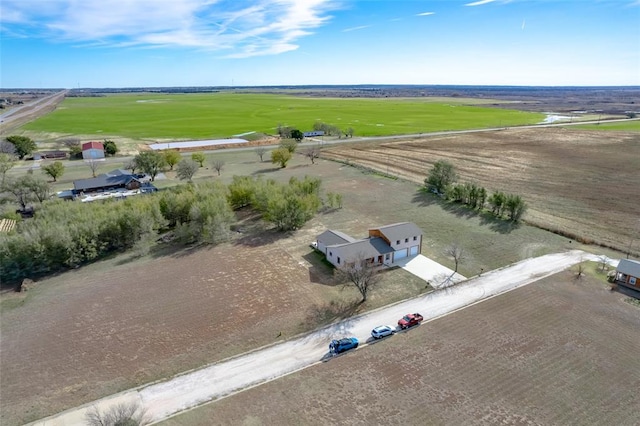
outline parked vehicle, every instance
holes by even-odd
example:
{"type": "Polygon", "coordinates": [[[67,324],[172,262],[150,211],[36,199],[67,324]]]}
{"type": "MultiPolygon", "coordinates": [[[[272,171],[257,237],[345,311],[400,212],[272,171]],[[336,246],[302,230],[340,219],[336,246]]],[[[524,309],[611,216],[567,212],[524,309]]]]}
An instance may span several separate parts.
{"type": "Polygon", "coordinates": [[[402,329],[406,329],[413,326],[417,325],[421,322],[423,321],[423,316],[421,314],[417,313],[412,313],[414,314],[408,314],[406,315],[398,321],[398,326],[402,329]]]}
{"type": "Polygon", "coordinates": [[[372,337],[375,339],[380,339],[391,335],[395,333],[395,328],[392,327],[387,325],[383,325],[381,326],[375,327],[371,332],[372,337]]]}
{"type": "Polygon", "coordinates": [[[329,346],[329,350],[331,354],[338,354],[358,347],[358,339],[354,337],[350,337],[337,340],[332,340],[329,346]]]}

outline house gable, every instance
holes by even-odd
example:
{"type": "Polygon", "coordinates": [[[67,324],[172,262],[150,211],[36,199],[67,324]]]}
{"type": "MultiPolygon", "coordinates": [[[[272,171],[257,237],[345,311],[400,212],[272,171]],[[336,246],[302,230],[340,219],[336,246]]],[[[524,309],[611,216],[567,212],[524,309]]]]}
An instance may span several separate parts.
{"type": "Polygon", "coordinates": [[[82,151],[84,151],[92,149],[104,151],[104,146],[102,142],[95,141],[91,141],[82,144],[82,151]]]}
{"type": "Polygon", "coordinates": [[[404,222],[384,226],[382,227],[370,229],[368,234],[371,236],[378,236],[384,238],[391,246],[397,241],[403,242],[408,238],[413,239],[413,237],[422,236],[422,230],[414,224],[410,222],[404,222]]]}

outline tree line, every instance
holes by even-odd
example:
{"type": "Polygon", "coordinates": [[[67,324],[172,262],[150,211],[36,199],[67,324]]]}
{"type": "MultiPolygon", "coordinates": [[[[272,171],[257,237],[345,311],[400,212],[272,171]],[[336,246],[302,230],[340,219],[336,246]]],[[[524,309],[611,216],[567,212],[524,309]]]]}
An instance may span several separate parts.
{"type": "MultiPolygon", "coordinates": [[[[28,277],[33,278],[95,261],[112,253],[151,246],[161,233],[171,232],[177,242],[185,244],[217,244],[228,240],[231,235],[231,228],[236,222],[234,210],[248,207],[260,213],[264,220],[271,223],[281,232],[298,229],[314,216],[323,204],[320,194],[321,179],[308,177],[302,179],[292,178],[284,185],[273,180],[243,176],[234,176],[232,183],[226,186],[220,182],[207,182],[177,186],[157,193],[132,197],[122,200],[113,199],[86,203],[52,200],[43,203],[32,219],[20,221],[15,230],[8,234],[0,234],[0,274],[5,282],[16,282],[28,277]]],[[[341,196],[332,193],[330,204],[342,203],[341,196]]]]}
{"type": "Polygon", "coordinates": [[[519,222],[527,209],[527,205],[520,195],[514,194],[507,194],[501,191],[496,191],[490,195],[485,188],[469,182],[461,183],[457,182],[457,173],[453,164],[445,160],[438,160],[434,165],[424,182],[427,189],[432,192],[443,197],[447,200],[464,204],[471,208],[483,211],[486,205],[493,214],[500,218],[504,217],[513,222],[519,222]]]}

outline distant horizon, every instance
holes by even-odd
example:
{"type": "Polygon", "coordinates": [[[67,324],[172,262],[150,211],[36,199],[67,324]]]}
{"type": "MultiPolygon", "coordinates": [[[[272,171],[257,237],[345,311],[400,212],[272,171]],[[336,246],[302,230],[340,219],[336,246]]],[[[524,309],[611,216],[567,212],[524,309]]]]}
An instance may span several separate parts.
{"type": "Polygon", "coordinates": [[[99,0],[1,0],[0,5],[0,36],[2,40],[0,86],[11,88],[57,88],[202,87],[250,87],[377,84],[537,87],[640,87],[640,0],[436,0],[432,1],[400,0],[99,0]]]}
{"type": "Polygon", "coordinates": [[[409,87],[418,88],[422,87],[429,88],[506,88],[510,89],[527,88],[544,88],[557,89],[561,88],[574,89],[596,89],[603,88],[640,89],[640,85],[495,85],[473,84],[406,84],[400,83],[396,84],[390,83],[381,84],[371,83],[358,83],[356,84],[302,84],[296,85],[290,84],[268,85],[227,86],[223,85],[188,85],[166,86],[127,86],[117,87],[113,86],[97,87],[75,87],[71,88],[59,87],[0,87],[0,92],[7,92],[21,90],[30,90],[34,91],[41,90],[66,90],[71,91],[94,90],[127,90],[150,89],[233,89],[256,88],[260,89],[279,88],[355,88],[378,87],[409,87]]]}

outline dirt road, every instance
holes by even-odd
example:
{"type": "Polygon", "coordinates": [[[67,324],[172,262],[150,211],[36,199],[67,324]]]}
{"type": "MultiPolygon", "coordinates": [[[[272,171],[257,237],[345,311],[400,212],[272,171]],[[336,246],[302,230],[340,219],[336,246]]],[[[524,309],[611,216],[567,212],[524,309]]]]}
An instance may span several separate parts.
{"type": "Polygon", "coordinates": [[[33,101],[12,109],[4,114],[0,115],[0,135],[5,135],[14,129],[26,123],[42,116],[54,110],[58,104],[63,101],[67,92],[68,91],[64,90],[42,98],[33,101]]]}
{"type": "Polygon", "coordinates": [[[328,352],[328,344],[331,339],[347,336],[356,336],[362,344],[370,339],[370,329],[381,324],[394,325],[399,317],[409,312],[420,312],[429,321],[491,297],[531,283],[564,270],[584,260],[597,260],[596,256],[579,251],[572,251],[528,259],[508,267],[492,271],[449,289],[432,293],[387,307],[331,325],[299,338],[264,348],[197,370],[178,376],[166,381],[127,391],[34,423],[34,425],[66,425],[83,424],[85,410],[94,405],[104,409],[120,402],[137,402],[142,405],[151,419],[156,422],[187,409],[263,383],[330,359],[328,352]]]}

